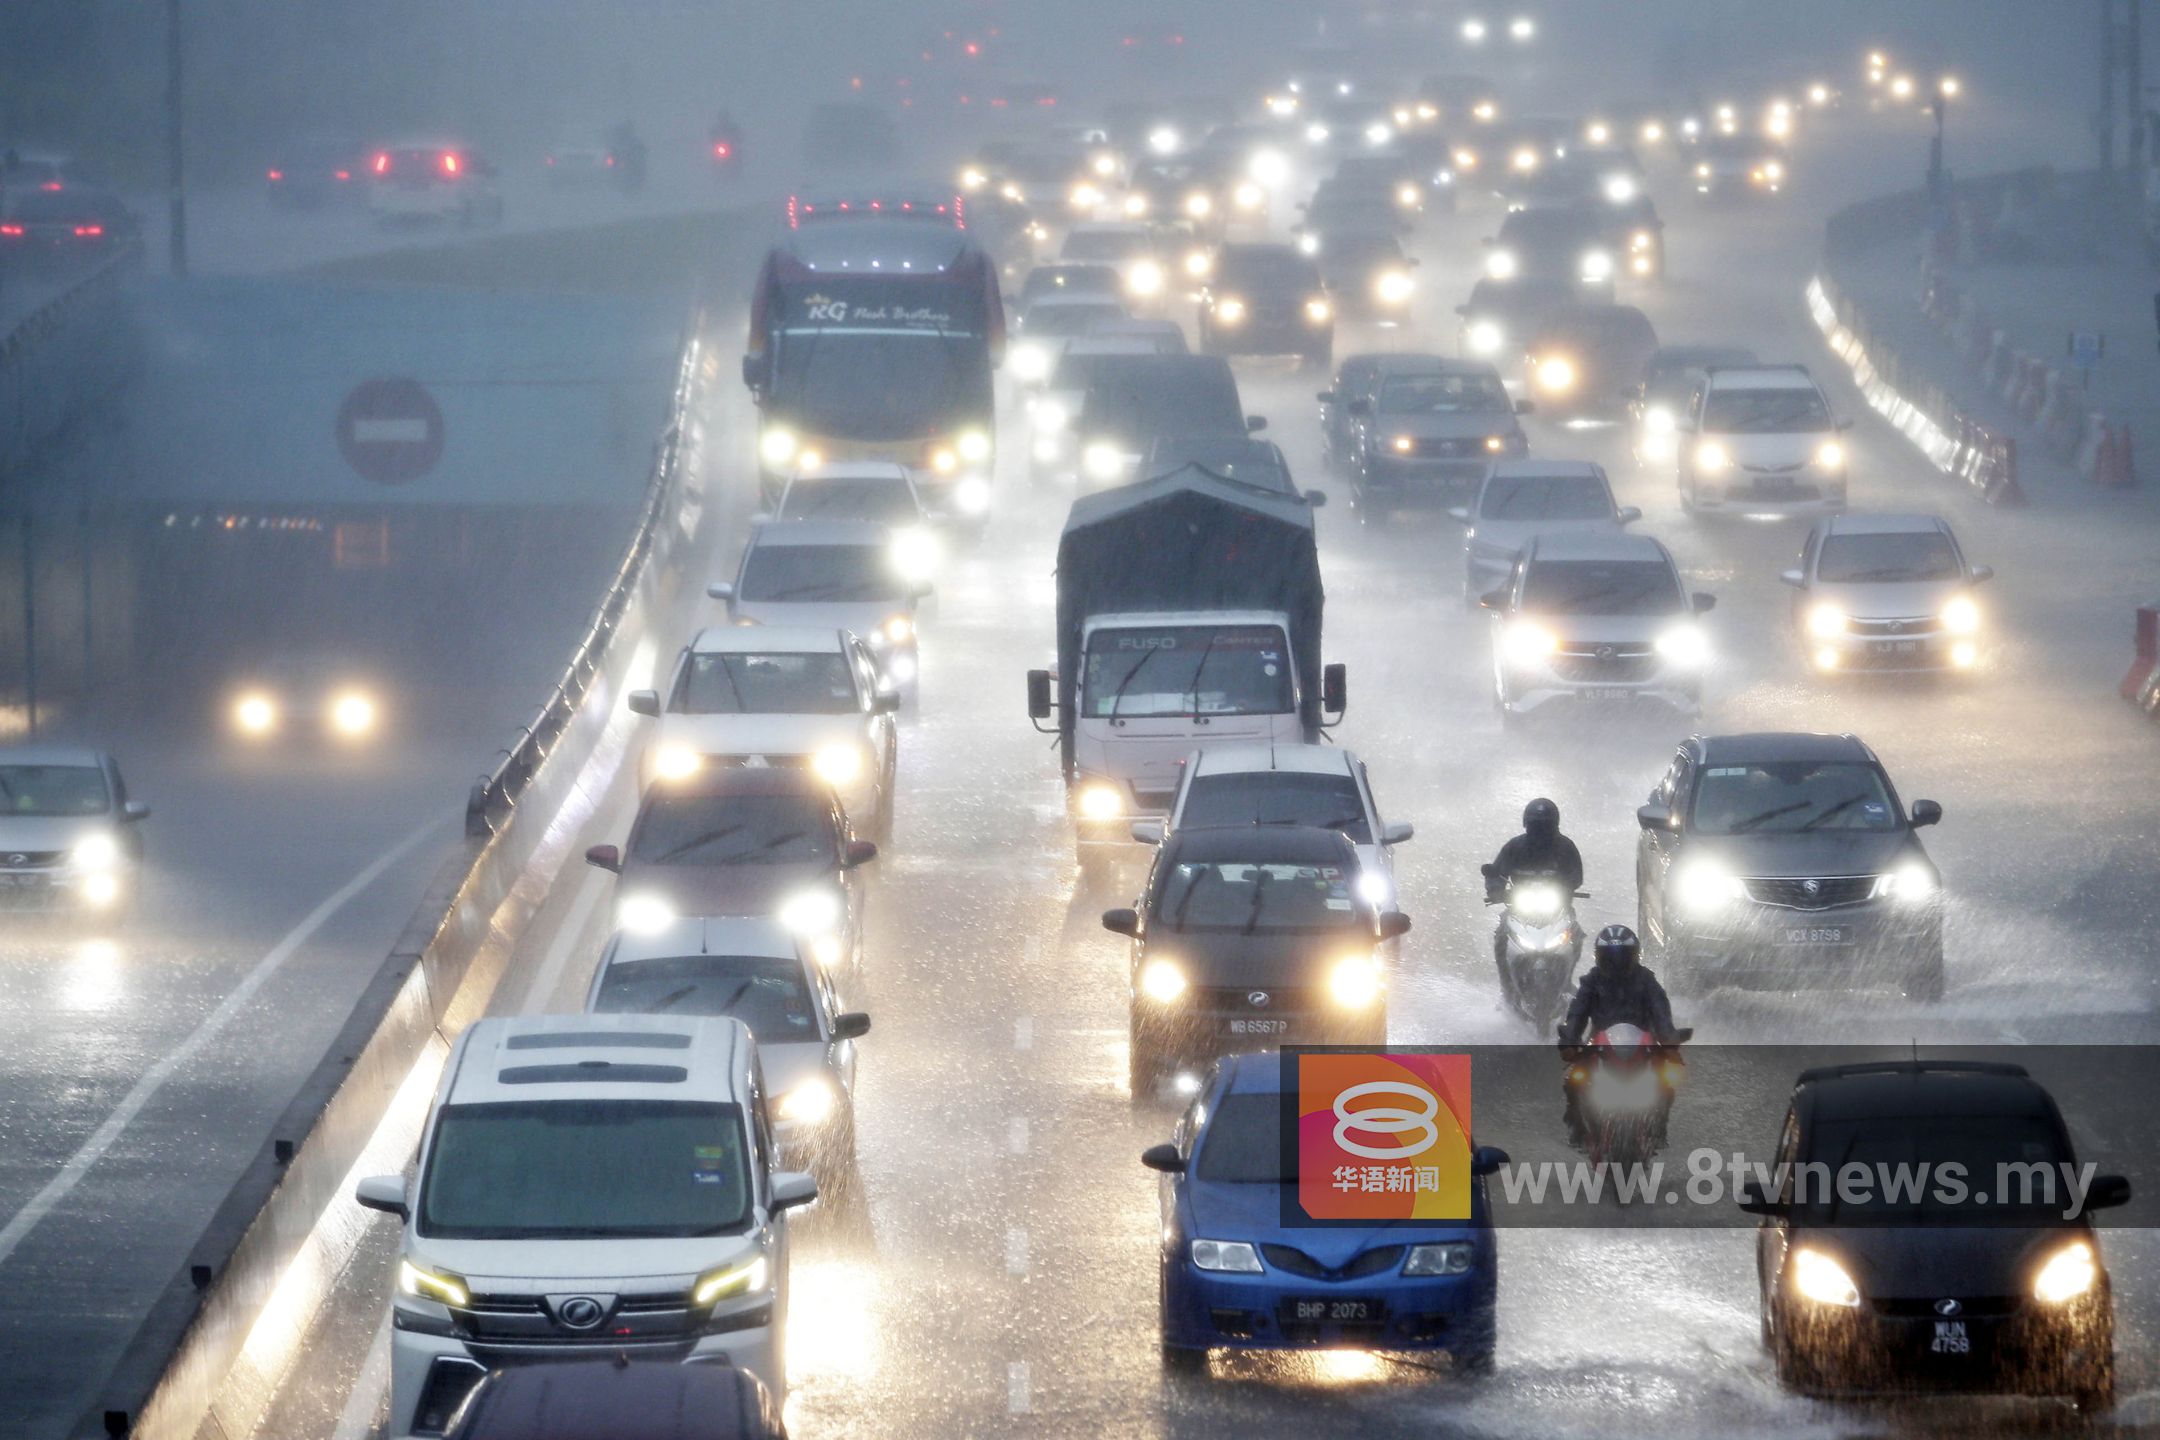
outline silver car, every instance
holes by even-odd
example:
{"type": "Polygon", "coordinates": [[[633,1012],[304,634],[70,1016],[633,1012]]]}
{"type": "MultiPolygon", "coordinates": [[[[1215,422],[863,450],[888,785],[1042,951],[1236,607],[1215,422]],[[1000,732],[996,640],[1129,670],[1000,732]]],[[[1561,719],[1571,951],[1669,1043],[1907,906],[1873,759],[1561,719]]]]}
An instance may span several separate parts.
{"type": "Polygon", "coordinates": [[[1506,459],[1493,464],[1471,505],[1451,509],[1450,515],[1467,527],[1465,557],[1465,600],[1471,604],[1506,581],[1523,549],[1538,535],[1558,533],[1611,533],[1641,517],[1638,507],[1616,505],[1606,473],[1595,462],[1506,459]]]}
{"type": "Polygon", "coordinates": [[[650,932],[619,931],[608,941],[588,991],[586,1013],[730,1016],[746,1024],[756,1040],[774,1133],[784,1167],[811,1172],[829,1197],[838,1191],[854,1165],[856,1042],[871,1029],[869,1015],[845,1008],[830,971],[815,961],[806,942],[775,918],[683,918],[650,932]]]}
{"type": "Polygon", "coordinates": [[[852,631],[871,646],[879,661],[882,683],[892,688],[904,689],[917,679],[916,614],[919,602],[931,592],[927,582],[910,575],[889,528],[865,522],[781,520],[756,526],[744,551],[735,581],[709,584],[708,596],[726,603],[729,620],[735,624],[798,626],[852,631]]]}
{"type": "Polygon", "coordinates": [[[1811,666],[1819,672],[1969,670],[1978,663],[1984,638],[1985,614],[1972,589],[1993,577],[1992,568],[1968,563],[1948,523],[1931,514],[1844,515],[1819,521],[1807,537],[1798,566],[1780,577],[1795,590],[1792,621],[1811,666]]]}
{"type": "Polygon", "coordinates": [[[134,896],[144,848],[136,825],[150,814],[148,807],[129,800],[119,769],[110,753],[79,747],[22,745],[0,748],[0,912],[109,913],[124,907],[134,896]]]}

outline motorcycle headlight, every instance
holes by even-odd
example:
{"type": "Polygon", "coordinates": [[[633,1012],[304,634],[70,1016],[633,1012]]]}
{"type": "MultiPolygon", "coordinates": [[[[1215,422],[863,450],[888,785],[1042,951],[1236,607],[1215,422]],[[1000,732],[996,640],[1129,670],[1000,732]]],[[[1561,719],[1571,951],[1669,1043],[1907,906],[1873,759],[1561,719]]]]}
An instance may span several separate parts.
{"type": "Polygon", "coordinates": [[[1538,387],[1550,394],[1564,394],[1575,387],[1579,378],[1577,367],[1572,360],[1564,356],[1549,356],[1540,361],[1536,369],[1538,387]]]}
{"type": "Polygon", "coordinates": [[[1039,344],[1023,341],[1013,346],[1010,352],[1009,361],[1015,377],[1024,382],[1035,383],[1047,378],[1050,367],[1050,358],[1046,347],[1039,344]]]}
{"type": "Polygon", "coordinates": [[[1840,469],[1845,465],[1847,457],[1845,448],[1839,441],[1831,440],[1821,444],[1814,453],[1815,464],[1820,468],[1828,470],[1840,469]]]}
{"type": "Polygon", "coordinates": [[[450,1271],[422,1264],[404,1256],[399,1262],[397,1284],[400,1292],[412,1297],[434,1300],[447,1305],[464,1306],[470,1303],[469,1291],[462,1277],[450,1271]]]}
{"type": "Polygon", "coordinates": [[[1512,887],[1508,896],[1510,908],[1527,920],[1540,921],[1550,918],[1559,912],[1561,905],[1561,894],[1558,885],[1550,883],[1531,883],[1512,887]]]}
{"type": "Polygon", "coordinates": [[[821,1125],[831,1117],[837,1106],[837,1094],[832,1082],[823,1076],[814,1076],[796,1086],[781,1097],[777,1110],[777,1118],[783,1121],[809,1126],[821,1125]]]}
{"type": "Polygon", "coordinates": [[[769,465],[778,467],[786,464],[793,459],[799,447],[798,438],[790,431],[779,426],[765,430],[759,441],[759,452],[762,459],[769,465]]]}
{"type": "Polygon", "coordinates": [[[711,1271],[700,1277],[693,1291],[694,1303],[700,1306],[710,1305],[720,1300],[753,1293],[764,1290],[770,1266],[762,1254],[743,1262],[711,1271]]]}
{"type": "Polygon", "coordinates": [[[1070,414],[1064,403],[1059,400],[1040,400],[1029,408],[1030,421],[1034,429],[1040,434],[1055,434],[1063,431],[1070,422],[1070,414]]]}
{"type": "Polygon", "coordinates": [[[1184,203],[1185,214],[1195,219],[1204,218],[1211,214],[1213,207],[1212,198],[1205,193],[1195,192],[1187,196],[1184,203]]]}
{"type": "Polygon", "coordinates": [[[1106,781],[1094,780],[1082,785],[1076,797],[1076,807],[1083,818],[1100,821],[1114,819],[1124,812],[1124,798],[1116,786],[1106,781]]]}
{"type": "Polygon", "coordinates": [[[1655,641],[1656,651],[1668,661],[1680,666],[1693,667],[1703,665],[1709,657],[1707,641],[1701,629],[1693,624],[1681,624],[1662,632],[1655,641]]]}
{"type": "Polygon", "coordinates": [[[1464,334],[1468,348],[1473,355],[1487,357],[1498,354],[1505,343],[1505,334],[1498,324],[1489,320],[1479,320],[1471,323],[1464,334]]]}
{"type": "Polygon", "coordinates": [[[842,905],[838,896],[828,889],[807,889],[790,894],[778,907],[776,919],[793,934],[813,937],[830,933],[837,928],[843,917],[842,905]]]}
{"type": "Polygon", "coordinates": [[[1130,268],[1126,277],[1127,289],[1136,296],[1151,297],[1161,293],[1165,279],[1161,265],[1151,260],[1135,262],[1130,268]]]}
{"type": "Polygon", "coordinates": [[[2047,1304],[2064,1304],[2090,1291],[2099,1279],[2099,1268],[2094,1250],[2088,1242],[2080,1240],[2066,1245],[2054,1253],[2037,1273],[2033,1286],[2034,1297],[2047,1304]]]}
{"type": "Polygon", "coordinates": [[[1308,299],[1304,307],[1305,318],[1312,324],[1322,324],[1328,322],[1332,316],[1332,308],[1329,302],[1321,298],[1308,299]]]}
{"type": "Polygon", "coordinates": [[[1327,125],[1317,122],[1307,125],[1305,133],[1306,137],[1309,142],[1317,145],[1326,143],[1332,133],[1327,125]]]}
{"type": "Polygon", "coordinates": [[[617,909],[617,923],[619,928],[637,934],[654,934],[664,929],[676,920],[678,913],[673,905],[664,897],[647,892],[634,892],[620,899],[617,909]]]}
{"type": "Polygon", "coordinates": [[[1262,185],[1254,181],[1245,181],[1238,184],[1233,191],[1233,202],[1238,209],[1245,211],[1255,211],[1263,207],[1266,201],[1266,192],[1262,185]]]}
{"type": "Polygon", "coordinates": [[[1246,306],[1242,299],[1235,297],[1224,297],[1217,300],[1213,308],[1213,318],[1216,323],[1233,326],[1242,322],[1246,312],[1246,306]]]}
{"type": "Polygon", "coordinates": [[[1401,305],[1410,299],[1414,289],[1414,283],[1410,275],[1403,271],[1391,270],[1382,273],[1375,282],[1375,296],[1385,305],[1401,305]]]}
{"type": "Polygon", "coordinates": [[[1698,860],[1680,869],[1675,878],[1677,897],[1683,909],[1690,914],[1703,915],[1715,913],[1745,895],[1745,887],[1740,878],[1724,866],[1714,861],[1698,860]]]}
{"type": "Polygon", "coordinates": [[[1712,174],[1712,167],[1706,162],[1700,162],[1696,167],[1695,173],[1699,180],[1708,180],[1712,174]]]}
{"type": "Polygon", "coordinates": [[[92,834],[77,842],[69,853],[69,862],[75,869],[91,871],[109,870],[119,862],[121,853],[118,843],[112,836],[104,834],[92,834]]]}
{"type": "Polygon", "coordinates": [[[1811,607],[1807,615],[1807,628],[1810,635],[1822,639],[1837,638],[1845,633],[1849,622],[1846,614],[1837,606],[1823,601],[1811,607]]]}
{"type": "Polygon", "coordinates": [[[1613,257],[1607,252],[1600,250],[1586,253],[1581,257],[1580,270],[1582,279],[1589,282],[1598,282],[1609,280],[1613,273],[1613,257]]]}
{"type": "Polygon", "coordinates": [[[853,745],[832,745],[821,749],[813,755],[812,767],[815,773],[829,785],[842,786],[855,780],[863,772],[864,762],[860,749],[853,745]]]}
{"type": "Polygon", "coordinates": [[[1467,1274],[1474,1267],[1476,1246],[1463,1242],[1414,1245],[1410,1247],[1401,1272],[1405,1277],[1434,1277],[1467,1274]]]}
{"type": "Polygon", "coordinates": [[[1695,466],[1700,474],[1721,474],[1731,468],[1732,460],[1729,450],[1720,442],[1713,440],[1705,440],[1697,446],[1694,454],[1695,466]]]}
{"type": "Polygon", "coordinates": [[[680,744],[666,744],[655,749],[652,767],[653,778],[665,782],[679,781],[697,773],[703,766],[703,757],[691,746],[680,744]]]}
{"type": "Polygon", "coordinates": [[[1182,969],[1171,959],[1155,958],[1147,961],[1142,968],[1139,979],[1139,987],[1143,995],[1159,1004],[1167,1004],[1175,1001],[1185,992],[1188,983],[1182,969]]]}
{"type": "Polygon", "coordinates": [[[1591,1073],[1588,1099],[1593,1109],[1609,1114],[1642,1113],[1656,1106],[1660,1099],[1659,1075],[1648,1067],[1625,1071],[1601,1065],[1591,1073]]]}
{"type": "Polygon", "coordinates": [[[1116,173],[1117,163],[1115,156],[1107,153],[1099,153],[1091,160],[1091,168],[1097,177],[1108,179],[1116,173]]]}
{"type": "Polygon", "coordinates": [[[1371,1007],[1380,997],[1383,988],[1380,968],[1375,958],[1367,953],[1342,957],[1331,968],[1328,981],[1330,997],[1337,1007],[1350,1010],[1361,1010],[1371,1007]]]}
{"type": "Polygon", "coordinates": [[[1530,621],[1517,621],[1507,626],[1503,633],[1503,642],[1508,660],[1518,664],[1527,664],[1542,660],[1555,652],[1558,645],[1557,637],[1545,627],[1530,621]]]}
{"type": "Polygon", "coordinates": [[[1519,268],[1519,260],[1513,252],[1505,249],[1495,249],[1488,252],[1485,258],[1485,268],[1487,276],[1492,279],[1505,281],[1514,278],[1519,268]]]}
{"type": "Polygon", "coordinates": [[[1844,1308],[1857,1308],[1861,1300],[1856,1284],[1842,1265],[1820,1250],[1804,1247],[1793,1251],[1790,1273],[1793,1290],[1802,1297],[1819,1304],[1844,1308]]]}
{"type": "Polygon", "coordinates": [[[1167,126],[1161,126],[1152,130],[1147,137],[1150,150],[1159,155],[1168,155],[1179,149],[1183,139],[1175,128],[1167,126]]]}
{"type": "Polygon", "coordinates": [[[1968,596],[1960,595],[1950,600],[1944,607],[1941,613],[1943,624],[1951,633],[1968,635],[1977,632],[1980,626],[1980,614],[1976,603],[1968,596]]]}
{"type": "Polygon", "coordinates": [[[1189,1251],[1193,1265],[1200,1270],[1227,1273],[1262,1274],[1264,1269],[1254,1245],[1246,1242],[1193,1239],[1189,1251]]]}
{"type": "Polygon", "coordinates": [[[1083,466],[1090,477],[1099,481],[1115,480],[1120,474],[1123,466],[1123,453],[1114,445],[1104,442],[1095,442],[1086,446],[1083,452],[1083,466]]]}

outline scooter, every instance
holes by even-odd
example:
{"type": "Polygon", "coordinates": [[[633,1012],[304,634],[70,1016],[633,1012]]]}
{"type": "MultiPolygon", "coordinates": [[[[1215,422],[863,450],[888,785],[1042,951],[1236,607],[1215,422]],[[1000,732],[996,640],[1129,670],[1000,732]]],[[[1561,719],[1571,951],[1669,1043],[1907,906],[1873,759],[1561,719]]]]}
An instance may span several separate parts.
{"type": "Polygon", "coordinates": [[[1529,872],[1508,877],[1490,863],[1481,869],[1489,884],[1487,904],[1504,906],[1495,937],[1501,992],[1508,1006],[1539,1032],[1559,1014],[1564,995],[1581,958],[1584,934],[1575,914],[1573,900],[1588,898],[1588,891],[1568,892],[1551,872],[1529,872]],[[1505,888],[1496,892],[1492,887],[1505,881],[1505,888]]]}
{"type": "Polygon", "coordinates": [[[1660,1044],[1649,1032],[1630,1024],[1618,1024],[1596,1032],[1587,1045],[1562,1046],[1567,1068],[1564,1081],[1571,1133],[1594,1164],[1632,1165],[1653,1158],[1665,1143],[1669,1113],[1686,1073],[1679,1046],[1692,1038],[1692,1028],[1678,1028],[1673,1044],[1660,1044]]]}

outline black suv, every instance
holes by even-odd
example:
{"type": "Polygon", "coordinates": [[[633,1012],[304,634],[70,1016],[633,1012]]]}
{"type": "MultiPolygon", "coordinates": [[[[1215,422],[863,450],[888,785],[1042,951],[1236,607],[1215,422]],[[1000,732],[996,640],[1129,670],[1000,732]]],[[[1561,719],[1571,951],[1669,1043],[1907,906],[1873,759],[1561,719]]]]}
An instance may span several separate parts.
{"type": "Polygon", "coordinates": [[[1979,1391],[2067,1397],[2089,1412],[2107,1409],[2115,1391],[2110,1284],[2089,1213],[2129,1202],[2131,1183],[2119,1174],[2084,1178],[2081,1205],[2065,1177],[2079,1173],[2067,1129],[2052,1097],[2017,1064],[1918,1059],[1830,1066],[1801,1073],[1765,1183],[1742,1183],[1740,1208],[1762,1217],[1757,1252],[1762,1334],[1783,1385],[1808,1393],[1979,1391]],[[1866,1186],[1828,1181],[1857,1164],[1866,1186]],[[1925,1188],[1884,1193],[1899,1173],[1925,1188]]]}
{"type": "Polygon", "coordinates": [[[1917,799],[1907,813],[1876,754],[1853,735],[1760,733],[1690,738],[1681,744],[1670,767],[1637,813],[1641,831],[1637,856],[1638,930],[1668,976],[1682,983],[1758,981],[1781,989],[1878,984],[1929,1002],[1941,998],[1944,982],[1940,877],[1915,832],[1942,819],[1939,803],[1917,799]]]}
{"type": "Polygon", "coordinates": [[[1409,931],[1408,916],[1378,909],[1360,890],[1358,852],[1341,832],[1305,827],[1180,828],[1160,846],[1136,907],[1104,911],[1104,928],[1131,937],[1130,1078],[1135,1102],[1152,1098],[1160,1076],[1183,1069],[1197,1073],[1223,1054],[1290,1044],[1381,1044],[1387,1036],[1382,944],[1409,931]]]}
{"type": "Polygon", "coordinates": [[[1212,355],[1297,355],[1311,368],[1324,368],[1333,361],[1334,307],[1315,262],[1287,244],[1236,244],[1220,247],[1200,302],[1198,324],[1202,352],[1212,355]]]}

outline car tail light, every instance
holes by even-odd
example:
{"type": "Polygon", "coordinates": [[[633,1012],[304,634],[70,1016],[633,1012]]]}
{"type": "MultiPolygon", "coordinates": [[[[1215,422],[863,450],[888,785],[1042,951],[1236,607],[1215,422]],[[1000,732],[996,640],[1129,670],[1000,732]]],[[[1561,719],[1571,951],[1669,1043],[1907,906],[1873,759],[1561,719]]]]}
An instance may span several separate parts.
{"type": "Polygon", "coordinates": [[[284,178],[284,171],[277,169],[272,169],[267,172],[267,179],[271,182],[281,182],[284,178]]]}
{"type": "Polygon", "coordinates": [[[334,172],[334,179],[340,182],[345,182],[350,180],[351,176],[350,170],[341,168],[334,172]]]}
{"type": "Polygon", "coordinates": [[[731,155],[731,145],[722,142],[714,144],[714,154],[716,158],[725,159],[731,155]]]}
{"type": "Polygon", "coordinates": [[[610,169],[616,165],[616,157],[610,154],[605,157],[604,165],[610,169]]]}
{"type": "Polygon", "coordinates": [[[25,229],[21,224],[0,224],[0,237],[9,238],[22,238],[25,234],[25,229]]]}
{"type": "Polygon", "coordinates": [[[40,189],[49,193],[56,193],[62,191],[64,187],[63,182],[58,180],[49,180],[42,183],[40,189]]]}
{"type": "Polygon", "coordinates": [[[461,157],[454,152],[445,152],[441,158],[441,168],[446,175],[454,176],[460,173],[462,166],[461,157]]]}
{"type": "Polygon", "coordinates": [[[74,226],[74,234],[79,237],[87,237],[91,238],[100,237],[105,233],[101,224],[88,224],[74,226]]]}
{"type": "Polygon", "coordinates": [[[376,154],[372,162],[372,170],[377,176],[386,175],[390,172],[391,164],[391,158],[387,152],[376,154]]]}
{"type": "Polygon", "coordinates": [[[545,156],[545,165],[552,168],[556,163],[556,158],[551,155],[545,156]]]}

